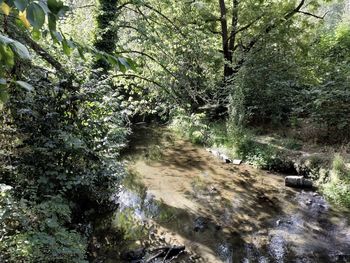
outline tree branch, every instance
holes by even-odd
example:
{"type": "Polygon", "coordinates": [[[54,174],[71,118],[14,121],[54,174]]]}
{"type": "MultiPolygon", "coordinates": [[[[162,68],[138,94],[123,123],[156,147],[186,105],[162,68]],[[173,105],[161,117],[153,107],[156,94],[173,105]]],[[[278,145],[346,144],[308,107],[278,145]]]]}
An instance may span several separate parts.
{"type": "Polygon", "coordinates": [[[328,13],[328,11],[322,16],[320,16],[307,12],[299,10],[299,11],[296,12],[306,15],[311,16],[318,19],[324,19],[325,17],[328,13]]]}
{"type": "Polygon", "coordinates": [[[148,58],[155,62],[160,66],[162,67],[164,71],[165,71],[170,75],[175,78],[177,77],[167,68],[157,60],[157,59],[146,53],[141,51],[131,50],[124,50],[126,51],[122,51],[116,52],[116,54],[131,53],[139,54],[148,58]]]}
{"type": "MultiPolygon", "coordinates": [[[[292,10],[285,15],[284,15],[282,19],[278,19],[274,21],[273,21],[267,26],[263,32],[259,34],[250,41],[248,45],[244,48],[244,52],[247,53],[249,52],[262,37],[270,32],[275,28],[286,21],[287,20],[291,18],[296,14],[298,13],[305,3],[305,0],[301,0],[299,4],[292,10]]],[[[239,70],[244,64],[247,58],[243,58],[238,61],[233,69],[234,74],[235,72],[236,74],[239,70]]],[[[242,47],[244,47],[243,44],[242,47]]]]}
{"type": "Polygon", "coordinates": [[[187,37],[182,33],[182,30],[172,21],[166,16],[158,10],[147,4],[143,4],[143,6],[144,6],[151,10],[155,12],[162,17],[172,25],[183,37],[187,37]]]}
{"type": "Polygon", "coordinates": [[[70,79],[74,76],[70,73],[68,73],[62,64],[52,56],[43,48],[36,42],[31,38],[24,32],[20,31],[16,26],[11,26],[11,30],[8,31],[9,36],[14,39],[29,46],[29,47],[43,59],[59,72],[61,74],[65,77],[70,79]]]}

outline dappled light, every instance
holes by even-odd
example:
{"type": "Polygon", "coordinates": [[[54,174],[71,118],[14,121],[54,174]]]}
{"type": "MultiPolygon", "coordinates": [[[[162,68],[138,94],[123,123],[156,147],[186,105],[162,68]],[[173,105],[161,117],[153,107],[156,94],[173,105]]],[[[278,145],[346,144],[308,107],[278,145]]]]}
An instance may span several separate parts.
{"type": "Polygon", "coordinates": [[[347,253],[350,248],[348,232],[350,228],[341,212],[335,210],[317,193],[310,191],[294,190],[284,186],[284,175],[272,174],[243,165],[235,166],[224,163],[213,156],[204,149],[174,135],[165,128],[142,127],[135,130],[134,136],[138,137],[130,147],[127,156],[129,169],[138,179],[138,184],[146,187],[141,187],[142,193],[136,193],[138,203],[142,203],[142,196],[148,199],[141,208],[143,212],[141,219],[161,231],[168,242],[177,242],[185,245],[192,252],[203,258],[205,262],[221,262],[227,260],[237,262],[242,259],[257,261],[261,259],[272,260],[277,258],[285,263],[293,259],[314,260],[318,262],[328,262],[336,257],[347,253]],[[152,137],[157,139],[156,144],[162,148],[162,158],[158,160],[147,160],[147,155],[143,155],[145,150],[151,148],[150,142],[152,137]],[[223,246],[230,250],[225,255],[220,250],[223,246]],[[143,148],[143,140],[148,147],[143,148]],[[164,138],[172,138],[171,142],[164,138]]]}

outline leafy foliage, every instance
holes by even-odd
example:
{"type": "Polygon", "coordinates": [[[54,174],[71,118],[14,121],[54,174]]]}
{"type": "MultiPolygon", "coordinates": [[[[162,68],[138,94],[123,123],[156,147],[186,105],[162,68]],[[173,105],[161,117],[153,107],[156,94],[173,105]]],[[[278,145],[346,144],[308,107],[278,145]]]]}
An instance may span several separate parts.
{"type": "Polygon", "coordinates": [[[344,160],[340,155],[335,155],[333,162],[333,168],[328,182],[323,185],[323,191],[328,198],[334,202],[346,207],[350,207],[350,171],[346,164],[344,160]]]}
{"type": "MultiPolygon", "coordinates": [[[[28,228],[23,233],[22,223],[17,224],[13,231],[5,231],[1,254],[13,260],[25,259],[30,262],[42,261],[46,257],[61,257],[64,262],[85,260],[86,244],[75,230],[64,227],[73,220],[80,220],[92,213],[100,213],[112,210],[114,205],[108,201],[113,188],[123,174],[123,169],[116,159],[123,144],[127,130],[122,128],[123,118],[117,114],[117,106],[108,94],[110,87],[103,83],[86,82],[80,90],[70,86],[71,91],[61,83],[54,84],[42,79],[30,80],[35,89],[25,94],[14,89],[4,111],[8,113],[2,117],[7,120],[8,129],[2,129],[2,134],[7,135],[8,141],[1,142],[10,151],[1,159],[5,161],[1,174],[1,181],[5,181],[15,189],[16,198],[21,197],[29,205],[22,208],[23,218],[28,212],[38,219],[26,223],[28,228]],[[23,247],[16,248],[16,244],[23,244],[23,247]],[[17,249],[22,252],[11,253],[17,249]],[[44,201],[49,198],[55,201],[44,201]],[[13,140],[15,145],[11,144],[13,140]]],[[[35,76],[40,76],[40,72],[35,72],[35,76]]],[[[14,212],[9,210],[10,216],[14,212]]]]}
{"type": "MultiPolygon", "coordinates": [[[[349,69],[350,34],[347,16],[342,10],[345,4],[341,1],[330,5],[317,1],[264,1],[231,0],[183,1],[143,1],[81,0],[69,1],[70,7],[60,0],[0,0],[1,25],[0,32],[0,95],[1,107],[0,160],[1,203],[0,220],[0,262],[43,262],[53,258],[60,262],[86,262],[89,235],[86,222],[96,214],[112,211],[116,206],[108,199],[124,173],[118,157],[128,134],[128,116],[133,122],[172,119],[172,128],[195,143],[229,148],[232,155],[261,168],[282,171],[293,169],[276,148],[257,142],[249,132],[250,127],[301,129],[304,123],[308,123],[318,131],[317,138],[323,142],[340,142],[349,140],[350,116],[349,69]],[[322,15],[327,8],[331,9],[329,18],[322,15]]],[[[341,160],[334,163],[333,174],[323,189],[331,200],[348,205],[348,170],[341,160]]],[[[282,146],[297,149],[296,139],[291,139],[282,146]]],[[[119,219],[130,228],[133,222],[126,217],[119,219]]],[[[160,150],[156,148],[152,157],[161,158],[160,150]]]]}
{"type": "Polygon", "coordinates": [[[32,262],[46,262],[48,258],[54,258],[60,262],[85,262],[86,241],[76,231],[67,229],[63,226],[71,220],[71,211],[66,200],[59,196],[53,196],[38,204],[25,200],[16,201],[16,199],[12,196],[16,193],[2,185],[0,201],[1,205],[1,222],[0,220],[2,241],[0,243],[0,248],[1,254],[0,259],[4,262],[17,262],[21,261],[32,262]]]}
{"type": "Polygon", "coordinates": [[[2,3],[6,8],[5,16],[21,15],[20,21],[32,26],[33,34],[39,34],[46,39],[34,40],[28,36],[25,28],[5,19],[10,27],[0,34],[1,48],[1,66],[0,77],[1,97],[5,99],[2,110],[1,123],[0,182],[4,184],[4,189],[12,188],[11,192],[1,190],[1,205],[0,222],[1,226],[0,261],[9,262],[86,262],[89,233],[86,223],[95,215],[109,212],[115,210],[115,204],[109,199],[124,171],[122,166],[117,160],[120,149],[123,147],[128,130],[125,126],[125,120],[120,110],[119,102],[110,77],[105,76],[101,77],[98,70],[93,74],[87,63],[80,72],[75,69],[80,61],[67,64],[66,70],[74,68],[74,77],[65,75],[55,75],[50,69],[41,69],[39,55],[57,70],[64,68],[59,61],[47,52],[41,45],[47,41],[44,32],[45,21],[49,21],[47,25],[54,43],[62,44],[62,52],[72,56],[72,48],[77,49],[76,57],[81,56],[81,51],[88,51],[97,57],[125,71],[131,67],[131,61],[92,47],[84,47],[71,40],[67,40],[64,35],[55,31],[58,20],[68,8],[59,1],[18,1],[2,3]],[[25,45],[30,46],[39,56],[30,57],[25,45]],[[27,16],[23,18],[23,11],[27,16]]]}

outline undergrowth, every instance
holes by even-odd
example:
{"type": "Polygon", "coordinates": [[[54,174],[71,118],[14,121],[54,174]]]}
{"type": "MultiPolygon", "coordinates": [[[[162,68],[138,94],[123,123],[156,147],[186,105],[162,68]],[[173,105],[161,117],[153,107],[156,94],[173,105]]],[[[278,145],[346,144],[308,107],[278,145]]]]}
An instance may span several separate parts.
{"type": "Polygon", "coordinates": [[[350,168],[346,164],[344,158],[337,154],[334,158],[330,175],[327,182],[322,186],[322,190],[325,195],[332,201],[337,204],[350,208],[350,168]]]}
{"type": "Polygon", "coordinates": [[[274,147],[254,141],[254,134],[247,129],[228,126],[225,121],[219,122],[209,122],[204,113],[187,115],[184,111],[180,110],[174,114],[172,122],[170,126],[179,135],[188,139],[193,143],[216,148],[222,149],[233,158],[239,158],[246,162],[259,168],[284,172],[293,169],[292,164],[284,160],[280,156],[280,152],[274,147]]]}

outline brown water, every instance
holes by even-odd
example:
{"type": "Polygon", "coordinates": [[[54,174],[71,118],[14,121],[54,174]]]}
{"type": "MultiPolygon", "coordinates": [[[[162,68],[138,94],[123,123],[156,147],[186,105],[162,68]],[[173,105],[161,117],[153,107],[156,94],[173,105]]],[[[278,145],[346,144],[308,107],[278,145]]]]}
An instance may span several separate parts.
{"type": "Polygon", "coordinates": [[[238,166],[224,163],[202,148],[176,137],[169,131],[163,128],[142,127],[137,129],[131,141],[131,145],[125,156],[130,174],[125,180],[125,185],[115,197],[120,204],[120,211],[116,217],[115,224],[126,221],[124,212],[140,223],[129,224],[130,239],[141,239],[138,245],[152,245],[152,237],[158,235],[166,244],[184,244],[188,252],[196,257],[186,258],[181,262],[192,262],[196,258],[200,262],[350,262],[350,241],[349,212],[338,211],[329,204],[316,192],[291,189],[284,186],[284,176],[259,170],[243,164],[238,166]],[[148,225],[147,229],[141,226],[148,225]]]}

